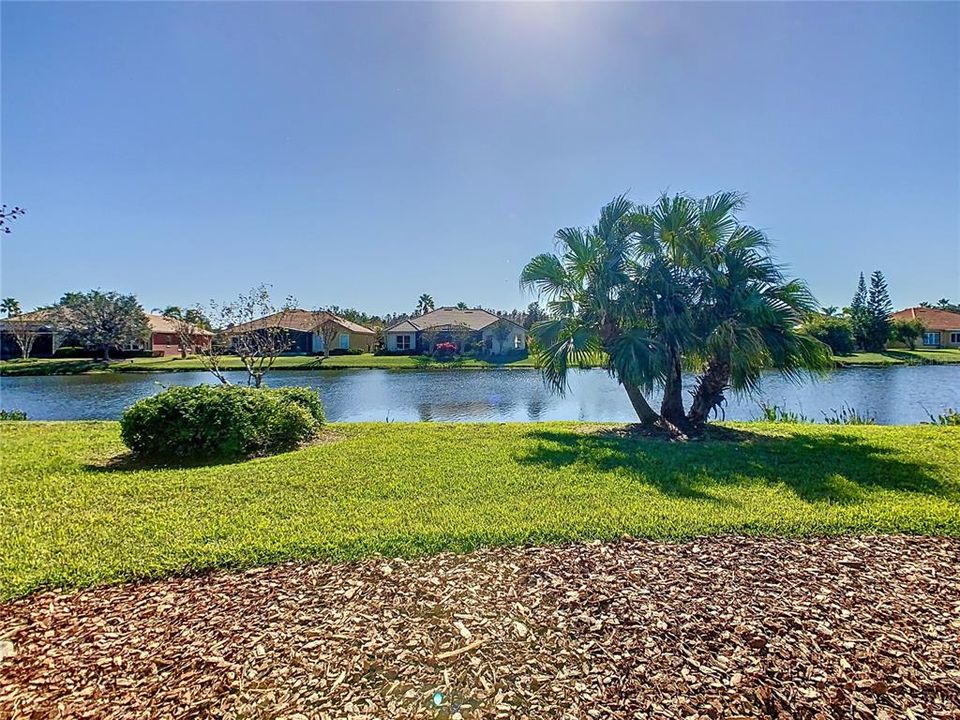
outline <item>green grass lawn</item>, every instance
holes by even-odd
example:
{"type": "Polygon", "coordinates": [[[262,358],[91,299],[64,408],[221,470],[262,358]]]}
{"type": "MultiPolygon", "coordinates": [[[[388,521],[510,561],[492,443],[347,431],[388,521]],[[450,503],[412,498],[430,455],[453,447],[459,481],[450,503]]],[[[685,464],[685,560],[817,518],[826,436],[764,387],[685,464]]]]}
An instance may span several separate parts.
{"type": "Polygon", "coordinates": [[[860,352],[841,356],[835,356],[834,361],[841,366],[881,366],[911,364],[947,364],[960,363],[960,349],[951,349],[920,349],[916,350],[900,349],[892,349],[877,353],[860,352]]]}
{"type": "MultiPolygon", "coordinates": [[[[359,369],[487,369],[501,367],[535,367],[531,358],[514,359],[501,363],[472,359],[453,362],[438,362],[429,357],[398,356],[363,354],[333,356],[324,359],[313,356],[286,356],[278,358],[274,368],[278,370],[359,369]]],[[[0,361],[0,374],[9,376],[29,375],[78,374],[93,372],[182,371],[203,370],[205,366],[196,358],[165,357],[161,358],[137,358],[113,361],[109,363],[88,359],[72,359],[48,358],[0,361]]],[[[230,357],[225,360],[225,368],[242,370],[243,366],[238,358],[230,357]]]]}
{"type": "MultiPolygon", "coordinates": [[[[390,369],[488,369],[501,367],[514,368],[535,368],[534,359],[527,357],[500,363],[474,359],[441,363],[427,357],[399,356],[379,356],[372,354],[334,356],[324,359],[313,356],[288,356],[279,358],[275,366],[276,370],[390,369]]],[[[12,376],[27,375],[80,374],[94,372],[180,371],[203,370],[203,366],[197,358],[166,357],[162,358],[139,358],[114,361],[110,363],[82,358],[50,358],[0,361],[0,375],[12,376]]],[[[960,363],[960,349],[932,349],[928,350],[891,350],[881,353],[855,353],[833,358],[838,366],[885,366],[909,364],[941,364],[960,363]]],[[[238,359],[230,357],[226,362],[226,367],[239,370],[243,367],[238,359]]]]}
{"type": "Polygon", "coordinates": [[[857,532],[960,533],[960,431],[956,428],[755,424],[727,425],[748,437],[743,442],[711,441],[680,444],[591,433],[592,426],[569,423],[521,424],[332,424],[333,441],[270,458],[200,467],[143,468],[109,461],[123,452],[116,422],[48,423],[1,423],[0,532],[0,599],[52,586],[79,586],[227,566],[241,567],[294,559],[352,559],[375,553],[411,555],[505,543],[533,544],[630,535],[669,539],[717,533],[796,535],[857,532]]]}

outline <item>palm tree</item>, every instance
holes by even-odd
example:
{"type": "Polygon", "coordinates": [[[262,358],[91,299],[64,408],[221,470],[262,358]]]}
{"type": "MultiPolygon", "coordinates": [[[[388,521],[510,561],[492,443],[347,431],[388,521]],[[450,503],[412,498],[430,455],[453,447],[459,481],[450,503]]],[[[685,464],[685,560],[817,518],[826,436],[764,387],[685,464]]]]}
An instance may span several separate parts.
{"type": "Polygon", "coordinates": [[[627,270],[632,256],[630,217],[634,209],[630,201],[621,195],[603,208],[598,223],[591,228],[564,228],[555,233],[559,254],[544,253],[533,258],[522,271],[520,284],[546,298],[549,318],[531,326],[531,334],[536,342],[538,363],[546,380],[561,393],[566,390],[568,367],[588,364],[600,357],[606,358],[606,367],[623,386],[642,423],[651,425],[660,418],[643,395],[662,379],[663,356],[659,344],[648,331],[644,317],[630,313],[625,300],[629,293],[631,280],[627,270]]]}
{"type": "Polygon", "coordinates": [[[740,224],[735,214],[743,205],[743,195],[724,192],[698,201],[684,196],[662,197],[653,206],[635,206],[622,195],[603,208],[598,224],[589,229],[569,228],[556,233],[561,255],[543,254],[530,261],[522,273],[521,284],[546,296],[552,319],[534,324],[531,333],[539,346],[538,357],[546,379],[562,392],[568,368],[602,352],[609,370],[623,385],[642,423],[658,422],[672,431],[701,431],[711,413],[723,404],[725,390],[748,391],[756,389],[762,370],[772,367],[793,378],[804,369],[819,370],[829,366],[827,347],[793,329],[817,306],[803,282],[786,279],[768,253],[768,240],[760,230],[740,224]],[[682,385],[684,369],[700,374],[689,413],[684,413],[682,385]],[[653,410],[644,396],[658,386],[664,390],[659,414],[653,410]]]}
{"type": "Polygon", "coordinates": [[[431,295],[424,293],[419,297],[417,307],[417,314],[422,315],[434,309],[434,301],[431,295]]]}
{"type": "Polygon", "coordinates": [[[690,368],[700,373],[687,419],[687,427],[702,428],[711,414],[723,404],[725,391],[752,392],[758,389],[763,370],[774,369],[789,379],[799,381],[805,372],[825,372],[832,364],[827,345],[795,329],[817,308],[815,299],[803,281],[785,277],[783,270],[769,254],[769,240],[761,230],[738,223],[734,214],[745,205],[743,195],[730,193],[708,197],[699,203],[698,239],[694,254],[701,280],[694,309],[694,346],[689,354],[690,368]]]}
{"type": "Polygon", "coordinates": [[[8,318],[14,316],[21,314],[21,309],[19,303],[15,298],[8,297],[0,301],[0,311],[4,312],[8,318]]]}
{"type": "Polygon", "coordinates": [[[459,310],[467,310],[468,306],[465,302],[461,301],[457,303],[456,308],[459,310]]]}
{"type": "Polygon", "coordinates": [[[836,306],[827,306],[821,308],[822,314],[828,317],[837,317],[840,309],[836,306]]]}

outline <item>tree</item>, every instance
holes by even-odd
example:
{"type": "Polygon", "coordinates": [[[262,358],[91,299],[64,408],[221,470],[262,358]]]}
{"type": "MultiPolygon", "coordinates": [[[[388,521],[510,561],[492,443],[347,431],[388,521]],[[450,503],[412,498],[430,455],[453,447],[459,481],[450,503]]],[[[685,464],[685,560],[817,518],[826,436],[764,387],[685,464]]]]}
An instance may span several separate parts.
{"type": "Polygon", "coordinates": [[[827,317],[836,317],[839,312],[839,308],[836,306],[828,306],[821,308],[821,312],[827,317]]]}
{"type": "Polygon", "coordinates": [[[682,195],[661,197],[653,206],[636,206],[621,195],[605,206],[593,228],[562,228],[556,235],[560,254],[539,254],[522,271],[521,284],[547,297],[550,317],[531,326],[537,359],[546,380],[563,392],[569,367],[601,357],[625,390],[643,424],[659,424],[675,434],[701,431],[711,413],[723,404],[725,390],[754,391],[765,368],[775,369],[793,379],[805,371],[822,371],[831,365],[827,346],[795,329],[817,306],[803,282],[786,279],[768,252],[768,240],[761,231],[739,223],[735,214],[743,205],[743,195],[725,192],[698,201],[682,195]],[[682,389],[684,368],[699,374],[689,413],[684,413],[682,389]],[[645,396],[657,386],[665,393],[658,414],[645,396]]]}
{"type": "Polygon", "coordinates": [[[502,318],[497,321],[492,330],[492,336],[497,344],[497,351],[502,353],[506,350],[504,346],[511,335],[512,331],[510,323],[502,318]]]}
{"type": "Polygon", "coordinates": [[[865,322],[864,349],[871,352],[883,351],[890,336],[892,307],[883,273],[878,270],[872,273],[865,314],[865,322]]]}
{"type": "Polygon", "coordinates": [[[18,302],[15,298],[9,297],[0,301],[0,311],[4,312],[8,318],[18,315],[22,312],[18,302]]]}
{"type": "Polygon", "coordinates": [[[224,357],[231,353],[239,357],[247,373],[247,384],[260,388],[267,373],[273,366],[280,355],[291,347],[290,335],[283,326],[283,314],[295,308],[295,300],[289,296],[279,310],[272,305],[267,285],[258,285],[245,294],[240,294],[236,300],[223,304],[211,300],[209,317],[215,328],[209,352],[197,354],[204,367],[223,384],[230,384],[225,372],[224,357]]]}
{"type": "Polygon", "coordinates": [[[863,273],[861,272],[859,278],[858,286],[851,303],[849,310],[850,322],[855,344],[859,348],[864,349],[867,342],[867,328],[868,324],[867,309],[868,292],[863,273]]]}
{"type": "Polygon", "coordinates": [[[197,335],[197,330],[211,330],[210,323],[203,311],[199,308],[191,308],[184,311],[178,306],[169,306],[162,311],[162,315],[173,323],[178,339],[181,358],[186,358],[189,352],[197,352],[197,347],[194,339],[197,335]]]}
{"type": "Polygon", "coordinates": [[[468,308],[467,304],[465,302],[461,301],[457,303],[456,308],[459,310],[467,310],[468,308]]]}
{"type": "Polygon", "coordinates": [[[532,327],[532,325],[543,320],[547,319],[547,315],[538,302],[534,301],[529,304],[522,322],[523,327],[528,330],[532,327]]]}
{"type": "Polygon", "coordinates": [[[915,350],[917,341],[924,335],[925,327],[921,321],[917,319],[908,320],[904,319],[896,319],[891,322],[890,333],[890,339],[904,343],[911,350],[915,350]]]}
{"type": "Polygon", "coordinates": [[[416,311],[417,315],[422,315],[435,309],[434,301],[431,295],[424,293],[419,297],[416,311]]]}
{"type": "Polygon", "coordinates": [[[0,208],[0,233],[6,234],[10,234],[12,231],[9,223],[12,221],[25,214],[26,210],[18,206],[10,208],[4,203],[0,208]]]}
{"type": "Polygon", "coordinates": [[[8,319],[4,327],[12,334],[21,351],[21,355],[24,360],[28,359],[36,340],[39,336],[40,332],[40,327],[39,323],[33,320],[24,320],[16,316],[19,312],[19,307],[16,314],[11,318],[8,312],[8,319]]]}
{"type": "Polygon", "coordinates": [[[319,323],[318,327],[324,342],[324,358],[330,357],[330,351],[337,339],[341,331],[341,326],[335,322],[328,312],[321,312],[318,316],[319,323]]]}
{"type": "Polygon", "coordinates": [[[802,329],[804,333],[813,337],[829,346],[833,355],[842,355],[852,353],[855,348],[849,318],[826,315],[813,315],[803,324],[802,329]]]}
{"type": "Polygon", "coordinates": [[[67,293],[57,306],[59,324],[74,334],[82,344],[102,352],[105,360],[110,360],[110,351],[125,344],[145,341],[149,335],[149,327],[147,317],[135,296],[97,290],[93,290],[86,293],[67,293]]]}

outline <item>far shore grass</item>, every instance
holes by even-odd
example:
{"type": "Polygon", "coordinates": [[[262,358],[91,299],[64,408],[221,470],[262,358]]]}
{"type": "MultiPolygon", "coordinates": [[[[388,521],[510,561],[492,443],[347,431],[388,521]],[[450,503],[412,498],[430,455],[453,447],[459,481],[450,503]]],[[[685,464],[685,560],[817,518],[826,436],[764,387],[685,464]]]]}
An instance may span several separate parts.
{"type": "MultiPolygon", "coordinates": [[[[536,367],[535,359],[528,357],[512,358],[502,362],[490,360],[466,359],[450,362],[439,362],[429,357],[377,355],[368,353],[360,355],[339,355],[325,358],[314,356],[285,356],[278,359],[273,369],[280,370],[342,370],[347,369],[438,370],[458,369],[471,370],[485,370],[501,368],[532,369],[536,367]]],[[[123,359],[107,362],[85,358],[63,358],[15,359],[0,361],[0,375],[11,376],[79,374],[102,372],[168,372],[204,370],[203,364],[195,357],[166,357],[123,359]]],[[[892,349],[881,353],[857,353],[833,357],[837,367],[871,366],[876,367],[922,364],[960,364],[960,349],[944,349],[900,350],[892,349]]],[[[230,369],[243,370],[239,358],[227,358],[226,367],[230,369]]]]}
{"type": "Polygon", "coordinates": [[[116,422],[0,423],[3,468],[0,489],[0,599],[10,599],[45,588],[85,586],[227,567],[242,568],[292,560],[352,560],[376,554],[412,556],[506,544],[530,545],[633,536],[668,539],[727,533],[788,536],[876,533],[960,534],[960,430],[941,427],[828,426],[751,423],[722,425],[724,438],[685,443],[627,437],[595,425],[572,423],[514,424],[333,424],[320,443],[282,455],[234,463],[160,467],[125,461],[116,422]]]}

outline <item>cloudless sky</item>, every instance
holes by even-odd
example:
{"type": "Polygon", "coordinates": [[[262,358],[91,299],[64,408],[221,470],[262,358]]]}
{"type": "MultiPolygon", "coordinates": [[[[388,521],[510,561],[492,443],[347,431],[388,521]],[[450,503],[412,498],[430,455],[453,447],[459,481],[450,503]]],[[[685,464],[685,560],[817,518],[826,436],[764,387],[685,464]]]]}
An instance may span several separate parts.
{"type": "Polygon", "coordinates": [[[518,272],[533,255],[551,249],[557,227],[593,223],[601,205],[620,192],[651,202],[661,190],[704,194],[721,189],[743,189],[751,198],[743,219],[767,230],[776,241],[776,256],[811,284],[821,304],[848,305],[859,271],[884,270],[896,306],[960,294],[960,3],[476,4],[400,3],[2,3],[2,198],[29,211],[1,241],[3,296],[16,296],[25,309],[56,301],[64,291],[98,287],[136,293],[146,308],[229,298],[259,282],[272,283],[275,297],[294,295],[305,308],[336,304],[378,313],[413,310],[419,293],[430,292],[438,304],[466,303],[508,309],[531,301],[518,288],[518,272]]]}

